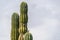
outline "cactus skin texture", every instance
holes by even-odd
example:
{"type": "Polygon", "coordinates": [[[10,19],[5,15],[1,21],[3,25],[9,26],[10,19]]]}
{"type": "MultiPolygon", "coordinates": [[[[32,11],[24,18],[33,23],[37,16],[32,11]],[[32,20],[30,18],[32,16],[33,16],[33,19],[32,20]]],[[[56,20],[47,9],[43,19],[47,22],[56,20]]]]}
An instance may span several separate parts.
{"type": "Polygon", "coordinates": [[[24,40],[33,40],[32,34],[28,32],[26,32],[24,38],[24,40]]]}
{"type": "Polygon", "coordinates": [[[18,40],[19,32],[18,34],[19,22],[19,15],[17,13],[13,13],[11,23],[12,27],[11,28],[11,40],[18,40]]]}
{"type": "Polygon", "coordinates": [[[24,39],[22,32],[19,36],[18,40],[24,40],[24,39]]]}
{"type": "Polygon", "coordinates": [[[28,21],[28,17],[27,14],[20,14],[20,21],[19,19],[20,23],[25,23],[25,25],[28,21]]]}
{"type": "Polygon", "coordinates": [[[28,17],[27,13],[28,9],[27,3],[23,2],[22,1],[20,8],[20,21],[19,19],[20,23],[27,23],[28,21],[28,17]]]}
{"type": "Polygon", "coordinates": [[[24,24],[21,24],[19,29],[19,33],[21,33],[25,34],[26,33],[28,29],[27,28],[24,24]]]}

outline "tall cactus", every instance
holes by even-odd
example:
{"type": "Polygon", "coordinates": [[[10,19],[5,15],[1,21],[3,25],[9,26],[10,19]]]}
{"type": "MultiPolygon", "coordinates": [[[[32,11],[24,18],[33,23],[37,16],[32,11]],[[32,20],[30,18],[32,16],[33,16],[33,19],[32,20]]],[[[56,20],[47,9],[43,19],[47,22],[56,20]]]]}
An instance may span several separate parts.
{"type": "Polygon", "coordinates": [[[17,13],[13,13],[11,23],[12,27],[11,28],[11,40],[18,40],[19,32],[18,34],[19,22],[19,15],[17,13]]]}
{"type": "Polygon", "coordinates": [[[27,15],[28,11],[28,6],[26,2],[22,2],[20,6],[20,17],[17,13],[13,13],[12,18],[11,22],[12,20],[11,24],[12,22],[11,33],[11,40],[33,40],[32,34],[28,32],[27,24],[28,22],[28,13],[27,15]]]}

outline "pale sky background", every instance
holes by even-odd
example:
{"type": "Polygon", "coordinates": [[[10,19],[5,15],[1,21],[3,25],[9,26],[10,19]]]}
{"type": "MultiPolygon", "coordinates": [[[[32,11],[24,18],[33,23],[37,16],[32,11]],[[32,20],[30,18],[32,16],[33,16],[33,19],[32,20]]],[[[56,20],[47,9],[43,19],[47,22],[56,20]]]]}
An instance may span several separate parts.
{"type": "Polygon", "coordinates": [[[4,0],[0,0],[0,40],[10,40],[10,36],[11,26],[11,14],[12,16],[13,12],[17,12],[19,15],[19,8],[20,10],[19,6],[20,8],[20,3],[23,1],[27,2],[28,4],[28,17],[29,15],[28,27],[33,36],[33,40],[60,40],[60,0],[4,0]]]}

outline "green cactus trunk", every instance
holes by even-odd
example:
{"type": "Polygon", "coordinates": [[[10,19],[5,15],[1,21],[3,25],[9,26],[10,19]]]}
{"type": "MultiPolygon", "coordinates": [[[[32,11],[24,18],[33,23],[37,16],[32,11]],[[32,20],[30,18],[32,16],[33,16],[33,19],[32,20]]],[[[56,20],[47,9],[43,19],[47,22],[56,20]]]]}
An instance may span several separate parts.
{"type": "Polygon", "coordinates": [[[19,22],[19,15],[15,13],[13,13],[12,18],[11,22],[12,20],[11,24],[12,22],[11,26],[12,24],[11,31],[11,40],[18,40],[19,32],[18,34],[19,22]]]}

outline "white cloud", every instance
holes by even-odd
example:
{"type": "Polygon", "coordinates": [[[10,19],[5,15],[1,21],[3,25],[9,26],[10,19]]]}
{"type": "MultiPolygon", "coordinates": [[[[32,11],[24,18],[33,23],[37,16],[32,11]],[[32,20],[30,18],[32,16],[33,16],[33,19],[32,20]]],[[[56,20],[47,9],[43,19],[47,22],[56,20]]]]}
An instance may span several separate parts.
{"type": "MultiPolygon", "coordinates": [[[[29,29],[33,36],[34,40],[53,40],[54,38],[52,37],[56,34],[56,30],[58,29],[56,29],[59,23],[59,21],[55,19],[48,19],[46,18],[43,20],[43,24],[42,25],[36,26],[32,28],[29,29]]],[[[58,35],[58,34],[57,33],[57,35],[58,35]]],[[[56,38],[56,40],[57,40],[57,39],[56,38]]]]}
{"type": "Polygon", "coordinates": [[[34,0],[8,0],[10,1],[6,0],[1,0],[0,3],[0,7],[1,5],[0,10],[0,31],[1,29],[0,34],[0,39],[3,40],[10,40],[10,36],[11,24],[11,16],[13,12],[15,12],[19,13],[19,8],[20,4],[22,1],[26,1],[28,4],[28,9],[29,7],[28,12],[29,18],[28,27],[31,33],[33,34],[34,40],[60,40],[60,30],[59,32],[60,28],[60,1],[58,0],[36,0],[38,1],[34,0]]]}

